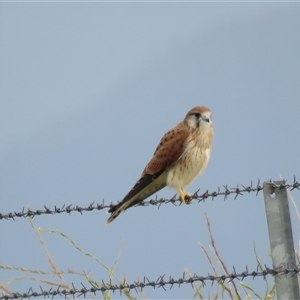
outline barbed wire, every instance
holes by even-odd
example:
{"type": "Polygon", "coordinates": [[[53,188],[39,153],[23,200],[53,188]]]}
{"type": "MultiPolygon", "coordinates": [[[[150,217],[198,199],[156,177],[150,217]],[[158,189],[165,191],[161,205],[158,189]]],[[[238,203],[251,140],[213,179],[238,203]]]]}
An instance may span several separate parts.
{"type": "Polygon", "coordinates": [[[136,281],[133,283],[128,283],[125,281],[119,284],[105,283],[103,280],[100,284],[90,283],[91,287],[87,287],[81,282],[82,288],[76,288],[72,283],[73,289],[62,289],[58,288],[56,289],[44,290],[40,287],[41,291],[37,292],[30,288],[27,293],[10,293],[10,295],[4,295],[0,296],[0,300],[16,299],[21,298],[21,299],[35,297],[50,297],[54,298],[56,296],[82,296],[86,297],[90,293],[96,294],[98,292],[104,293],[109,291],[113,292],[125,290],[134,290],[137,292],[138,288],[141,292],[145,287],[162,288],[166,291],[166,288],[172,289],[175,284],[179,287],[183,284],[191,284],[194,289],[193,284],[198,282],[205,286],[208,281],[212,285],[215,283],[222,283],[226,281],[230,282],[234,280],[243,280],[248,277],[252,277],[253,281],[257,277],[262,277],[265,279],[266,275],[277,276],[285,276],[288,274],[300,276],[299,264],[292,269],[281,268],[281,267],[276,269],[268,268],[266,265],[264,270],[259,265],[255,271],[249,272],[247,266],[245,272],[237,273],[234,267],[231,274],[216,276],[212,275],[202,276],[195,274],[186,278],[186,273],[184,272],[182,278],[175,279],[171,277],[167,280],[164,279],[165,275],[159,276],[157,280],[153,281],[144,276],[143,281],[136,281]]]}
{"type": "MultiPolygon", "coordinates": [[[[77,212],[81,213],[96,210],[100,210],[112,208],[113,204],[104,204],[104,200],[101,204],[93,202],[86,207],[81,207],[77,205],[74,206],[65,204],[61,207],[54,206],[54,209],[50,209],[44,204],[43,209],[33,210],[27,209],[27,210],[23,207],[22,211],[16,212],[10,212],[6,214],[0,213],[0,220],[6,219],[5,220],[13,219],[20,217],[31,217],[43,215],[51,215],[65,213],[77,212]]],[[[205,201],[208,197],[213,199],[219,196],[224,196],[225,201],[229,195],[235,195],[234,200],[239,196],[247,193],[256,192],[256,196],[264,188],[260,184],[259,178],[255,186],[252,181],[249,186],[239,184],[234,188],[229,188],[225,184],[222,189],[218,187],[217,191],[209,192],[208,190],[202,194],[199,194],[200,189],[195,192],[192,196],[190,202],[194,200],[200,202],[205,201]]],[[[145,206],[154,205],[160,207],[161,204],[166,204],[171,203],[175,205],[182,203],[175,195],[170,199],[163,198],[157,199],[153,199],[146,201],[140,202],[135,206],[145,206]]],[[[297,189],[300,190],[300,183],[296,181],[295,175],[293,182],[294,183],[288,184],[286,180],[283,180],[283,183],[279,184],[274,183],[271,179],[268,183],[272,185],[275,188],[285,188],[291,190],[297,189]]]]}

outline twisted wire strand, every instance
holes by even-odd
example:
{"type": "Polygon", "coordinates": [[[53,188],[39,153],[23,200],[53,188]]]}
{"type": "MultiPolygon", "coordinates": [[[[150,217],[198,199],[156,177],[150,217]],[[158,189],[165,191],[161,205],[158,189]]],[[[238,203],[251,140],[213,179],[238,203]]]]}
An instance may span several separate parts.
{"type": "Polygon", "coordinates": [[[22,293],[16,292],[9,295],[1,295],[0,300],[6,300],[22,298],[22,299],[34,297],[44,297],[67,296],[79,297],[82,296],[87,297],[89,293],[96,295],[97,291],[102,293],[110,291],[113,292],[125,290],[133,290],[142,289],[147,287],[162,288],[166,291],[171,289],[175,286],[179,287],[184,284],[192,284],[199,282],[204,285],[208,282],[212,285],[216,283],[222,283],[227,280],[229,282],[235,280],[241,281],[248,277],[252,277],[253,280],[257,277],[262,277],[264,278],[269,275],[274,276],[287,276],[287,274],[291,274],[291,276],[300,276],[299,264],[292,269],[281,268],[273,269],[266,266],[263,270],[258,266],[256,270],[248,272],[248,266],[244,272],[237,273],[234,267],[231,274],[216,276],[212,275],[202,276],[195,274],[186,278],[186,273],[183,273],[182,278],[175,279],[170,276],[167,280],[164,279],[165,275],[160,276],[155,280],[150,280],[145,276],[142,281],[136,281],[132,283],[128,283],[125,281],[120,284],[105,283],[103,280],[101,284],[93,284],[89,287],[87,287],[82,283],[80,288],[76,288],[73,283],[73,288],[68,290],[59,288],[55,289],[45,290],[41,287],[39,292],[35,291],[31,288],[29,288],[28,292],[22,293]]]}
{"type": "MultiPolygon", "coordinates": [[[[49,208],[44,204],[43,209],[33,210],[23,208],[20,212],[11,212],[4,214],[0,213],[0,220],[6,220],[18,218],[23,217],[33,217],[43,215],[52,215],[56,214],[78,212],[82,214],[84,212],[89,212],[95,210],[100,210],[112,208],[113,204],[105,204],[104,201],[101,203],[97,203],[93,202],[85,207],[81,207],[77,205],[67,205],[65,204],[61,207],[54,206],[53,210],[49,208]]],[[[201,194],[199,193],[200,189],[193,194],[190,202],[194,201],[198,201],[198,203],[204,201],[208,198],[212,198],[212,200],[217,197],[223,196],[225,201],[229,195],[234,195],[234,201],[237,197],[247,193],[256,193],[256,196],[264,188],[260,184],[260,179],[255,186],[251,180],[250,185],[237,184],[237,186],[233,188],[229,188],[226,184],[221,189],[220,187],[215,191],[211,192],[207,191],[201,194]]],[[[158,198],[145,201],[139,203],[135,206],[145,206],[154,205],[159,207],[163,204],[167,204],[171,203],[175,205],[183,203],[178,199],[175,194],[171,199],[162,198],[158,198]]],[[[282,184],[276,184],[271,179],[268,183],[272,185],[275,188],[283,188],[291,190],[291,191],[295,189],[300,190],[300,184],[294,176],[293,183],[288,183],[284,180],[282,184]]]]}

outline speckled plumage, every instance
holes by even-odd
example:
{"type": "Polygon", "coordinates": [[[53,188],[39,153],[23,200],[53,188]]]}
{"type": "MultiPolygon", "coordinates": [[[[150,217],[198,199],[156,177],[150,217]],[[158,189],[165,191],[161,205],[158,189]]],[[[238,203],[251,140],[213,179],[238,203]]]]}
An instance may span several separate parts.
{"type": "Polygon", "coordinates": [[[145,168],[140,178],[123,200],[109,209],[110,216],[106,223],[107,225],[114,220],[121,212],[143,200],[166,186],[177,189],[183,202],[192,195],[184,192],[184,187],[191,183],[195,179],[197,175],[203,173],[209,160],[213,134],[210,109],[204,106],[197,106],[190,110],[186,115],[185,119],[164,135],[156,149],[152,158],[145,168]]]}

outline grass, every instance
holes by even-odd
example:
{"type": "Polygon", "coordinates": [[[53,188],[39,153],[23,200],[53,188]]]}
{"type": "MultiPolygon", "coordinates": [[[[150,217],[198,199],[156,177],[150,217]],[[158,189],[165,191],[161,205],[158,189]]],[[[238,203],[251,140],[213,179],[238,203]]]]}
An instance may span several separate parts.
{"type": "MultiPolygon", "coordinates": [[[[113,278],[118,284],[122,284],[126,278],[121,280],[116,277],[114,270],[118,262],[122,247],[121,243],[119,253],[112,267],[109,267],[99,259],[79,246],[74,240],[61,231],[55,230],[44,230],[41,228],[35,226],[31,217],[28,217],[32,228],[36,234],[39,242],[44,251],[47,260],[50,266],[50,271],[39,270],[22,267],[16,267],[0,264],[0,268],[8,270],[15,270],[25,275],[19,276],[0,284],[0,290],[2,290],[3,295],[12,296],[13,292],[7,287],[16,281],[23,280],[37,281],[43,285],[43,290],[57,289],[58,288],[68,290],[72,290],[73,286],[66,281],[65,276],[68,275],[75,275],[81,277],[86,280],[87,283],[97,287],[102,287],[103,283],[98,281],[90,276],[88,272],[80,272],[72,269],[64,270],[60,270],[51,256],[47,248],[44,240],[41,234],[56,234],[67,240],[72,246],[75,249],[83,255],[88,257],[93,260],[108,272],[108,278],[107,282],[111,282],[113,278]],[[51,280],[44,278],[50,275],[56,279],[51,280]]],[[[131,295],[129,289],[123,289],[120,293],[125,295],[127,299],[134,300],[137,299],[131,295]]],[[[111,299],[111,295],[109,291],[102,292],[103,299],[107,300],[111,299]]],[[[100,299],[100,298],[91,293],[86,294],[86,298],[100,299]]],[[[67,299],[72,299],[74,296],[66,296],[67,299]]]]}
{"type": "MultiPolygon", "coordinates": [[[[208,296],[214,299],[230,299],[234,300],[251,299],[255,299],[268,300],[275,299],[275,286],[273,281],[271,288],[266,276],[264,279],[266,290],[264,295],[260,295],[256,292],[254,288],[242,281],[237,284],[234,280],[230,281],[221,281],[217,282],[217,290],[208,296]]],[[[208,216],[205,214],[207,226],[209,233],[210,240],[211,244],[210,249],[211,255],[203,245],[199,243],[201,249],[205,255],[212,269],[215,276],[228,275],[232,274],[228,270],[228,269],[217,248],[213,235],[210,222],[208,216]]],[[[196,295],[201,299],[205,299],[199,291],[204,287],[201,285],[196,286],[198,287],[194,287],[195,293],[193,299],[196,299],[196,295]]],[[[256,251],[255,244],[253,244],[254,252],[259,271],[264,270],[260,262],[256,251]]]]}

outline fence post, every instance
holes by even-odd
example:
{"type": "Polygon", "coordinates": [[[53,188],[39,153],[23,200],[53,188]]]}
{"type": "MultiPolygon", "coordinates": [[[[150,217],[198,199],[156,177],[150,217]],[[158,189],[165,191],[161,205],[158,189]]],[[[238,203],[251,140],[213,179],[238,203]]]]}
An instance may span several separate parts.
{"type": "MultiPolygon", "coordinates": [[[[278,186],[285,183],[282,181],[274,181],[273,183],[269,182],[264,182],[263,186],[264,200],[265,204],[269,236],[272,258],[273,268],[278,270],[283,269],[293,269],[296,267],[296,263],[292,230],[290,214],[286,188],[275,187],[274,184],[278,186]]],[[[285,299],[300,299],[298,277],[294,272],[286,274],[275,276],[275,281],[277,297],[278,300],[285,299]]]]}

